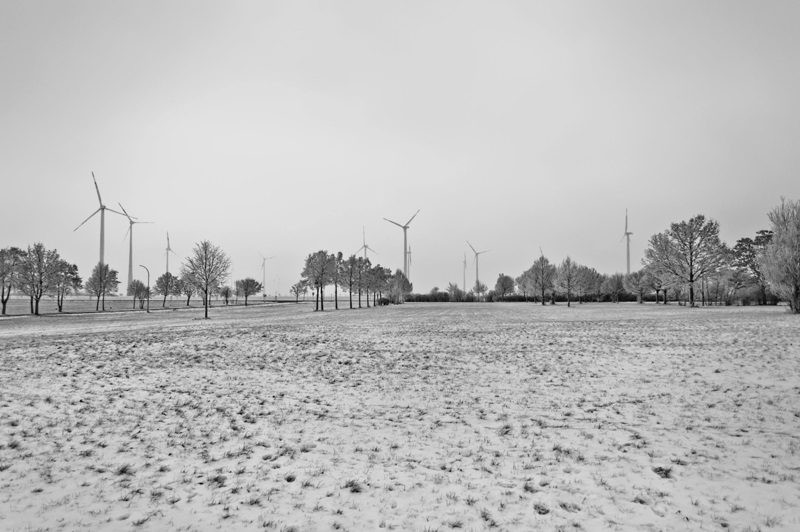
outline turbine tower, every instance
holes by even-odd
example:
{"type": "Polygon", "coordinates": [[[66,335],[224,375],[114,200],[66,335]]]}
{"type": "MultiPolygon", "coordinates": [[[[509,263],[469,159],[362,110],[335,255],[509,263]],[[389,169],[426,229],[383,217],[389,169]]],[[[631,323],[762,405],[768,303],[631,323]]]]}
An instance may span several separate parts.
{"type": "Polygon", "coordinates": [[[466,253],[464,253],[463,268],[463,284],[462,288],[466,294],[467,289],[466,284],[466,274],[467,266],[466,253]]]}
{"type": "Polygon", "coordinates": [[[409,281],[408,274],[408,251],[407,234],[407,230],[411,222],[416,216],[420,211],[419,209],[408,221],[405,225],[401,225],[398,223],[388,219],[384,217],[384,220],[394,224],[403,229],[404,237],[404,274],[409,281]]]}
{"type": "Polygon", "coordinates": [[[409,278],[410,274],[411,267],[412,263],[412,251],[409,245],[408,252],[408,262],[409,274],[407,275],[407,279],[409,278]]]}
{"type": "Polygon", "coordinates": [[[99,188],[96,182],[96,179],[92,171],[92,175],[98,198],[100,207],[94,212],[83,222],[79,226],[74,229],[74,232],[83,225],[96,214],[100,211],[100,240],[99,263],[104,265],[104,227],[105,211],[108,210],[114,213],[122,215],[123,214],[106,207],[103,203],[99,192],[99,188]]]}
{"type": "Polygon", "coordinates": [[[628,213],[626,208],[625,223],[625,231],[622,238],[620,242],[624,239],[628,240],[627,241],[627,274],[630,274],[630,237],[633,233],[628,231],[628,213]]]}
{"type": "Polygon", "coordinates": [[[266,261],[269,260],[276,258],[274,256],[270,257],[265,257],[263,254],[259,253],[261,255],[262,259],[262,267],[261,265],[262,273],[262,296],[266,298],[265,287],[265,283],[266,261]]]}
{"type": "Polygon", "coordinates": [[[169,273],[169,254],[171,253],[175,254],[173,250],[171,249],[170,245],[170,241],[168,231],[167,233],[167,247],[165,252],[166,260],[166,273],[169,273]]]}
{"type": "Polygon", "coordinates": [[[124,214],[128,218],[129,222],[129,227],[126,236],[129,236],[129,256],[128,279],[128,288],[133,280],[132,272],[133,262],[132,258],[133,248],[132,244],[133,232],[133,225],[139,223],[152,223],[152,222],[133,221],[137,218],[135,217],[131,217],[120,203],[118,203],[124,214]]]}
{"type": "Polygon", "coordinates": [[[486,250],[479,252],[477,252],[473,246],[467,241],[468,244],[474,253],[475,255],[476,277],[476,287],[479,281],[479,255],[487,252],[490,250],[486,250]]]}
{"type": "Polygon", "coordinates": [[[367,251],[370,251],[376,254],[377,254],[377,252],[369,246],[366,244],[364,227],[362,225],[362,233],[363,243],[362,247],[357,250],[356,253],[357,255],[363,248],[364,254],[365,261],[367,258],[367,251]]]}

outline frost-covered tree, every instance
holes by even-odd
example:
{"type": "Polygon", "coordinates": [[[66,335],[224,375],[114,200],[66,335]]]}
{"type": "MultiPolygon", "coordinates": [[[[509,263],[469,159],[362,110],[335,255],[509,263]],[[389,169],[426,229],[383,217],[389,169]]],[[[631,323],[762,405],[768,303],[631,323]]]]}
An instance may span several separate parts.
{"type": "Polygon", "coordinates": [[[328,254],[327,251],[321,250],[307,256],[302,274],[303,278],[308,280],[308,284],[314,287],[316,294],[316,303],[315,310],[324,311],[324,287],[330,284],[334,281],[334,271],[336,267],[336,256],[328,254]]]}
{"type": "Polygon", "coordinates": [[[624,281],[624,275],[621,273],[615,273],[607,277],[603,283],[602,288],[603,292],[609,296],[614,303],[619,303],[619,295],[625,292],[624,281]]]}
{"type": "Polygon", "coordinates": [[[565,294],[567,298],[568,307],[571,306],[571,297],[575,290],[578,280],[578,264],[573,261],[568,255],[557,268],[556,271],[555,288],[560,292],[565,294]]]}
{"type": "Polygon", "coordinates": [[[111,269],[108,264],[102,263],[98,263],[94,268],[90,277],[85,284],[86,290],[92,295],[96,297],[96,311],[100,309],[102,300],[102,310],[105,311],[105,296],[114,294],[119,286],[118,271],[111,269]]]}
{"type": "Polygon", "coordinates": [[[158,277],[155,284],[154,291],[157,294],[163,295],[162,307],[165,307],[166,299],[169,295],[174,295],[178,296],[182,295],[181,287],[179,285],[179,279],[169,272],[167,272],[158,277]]]}
{"type": "Polygon", "coordinates": [[[223,250],[209,241],[203,241],[195,245],[192,255],[186,258],[181,270],[181,277],[198,289],[203,296],[205,312],[204,317],[208,320],[208,308],[210,301],[210,297],[227,279],[230,268],[230,260],[223,250]]]}
{"type": "Polygon", "coordinates": [[[556,266],[550,263],[548,259],[543,254],[534,262],[530,270],[532,277],[532,286],[534,291],[541,295],[542,306],[545,304],[547,294],[553,289],[556,276],[556,266]]]}
{"type": "Polygon", "coordinates": [[[506,298],[504,297],[509,294],[513,294],[515,287],[515,281],[511,276],[501,273],[498,277],[495,287],[496,294],[500,296],[501,300],[506,298]]]}
{"type": "Polygon", "coordinates": [[[245,300],[245,306],[247,306],[249,297],[258,293],[263,288],[261,283],[254,279],[248,277],[248,278],[237,280],[235,283],[236,291],[237,295],[243,296],[245,300]]]}
{"type": "Polygon", "coordinates": [[[53,292],[56,280],[56,274],[61,258],[55,249],[49,250],[41,243],[36,243],[32,246],[28,246],[27,251],[19,265],[19,274],[17,278],[18,288],[30,298],[30,309],[32,314],[39,315],[39,303],[44,294],[53,292]]]}
{"type": "Polygon", "coordinates": [[[781,204],[777,206],[768,214],[773,234],[771,241],[767,246],[758,262],[771,291],[781,299],[788,303],[792,312],[796,314],[800,313],[800,201],[794,201],[781,198],[781,204]]]}
{"type": "Polygon", "coordinates": [[[646,269],[642,269],[625,275],[623,283],[625,290],[631,293],[636,294],[638,303],[642,305],[644,296],[650,291],[650,282],[646,269]]]}
{"type": "Polygon", "coordinates": [[[78,273],[78,266],[74,264],[70,264],[66,261],[60,260],[56,266],[54,273],[53,288],[56,298],[56,303],[58,312],[62,312],[66,295],[77,292],[82,287],[82,280],[78,273]]]}
{"type": "Polygon", "coordinates": [[[718,270],[725,263],[725,249],[719,237],[719,224],[714,220],[706,220],[703,215],[697,215],[689,220],[671,224],[670,229],[662,233],[654,235],[650,238],[648,248],[645,252],[645,262],[653,270],[663,275],[668,275],[678,282],[687,286],[689,304],[695,306],[695,283],[718,270]]]}
{"type": "Polygon", "coordinates": [[[24,259],[25,255],[25,251],[16,247],[0,248],[0,290],[0,302],[2,305],[2,315],[6,314],[7,303],[10,297],[13,288],[17,286],[17,281],[19,274],[20,265],[24,259]]]}

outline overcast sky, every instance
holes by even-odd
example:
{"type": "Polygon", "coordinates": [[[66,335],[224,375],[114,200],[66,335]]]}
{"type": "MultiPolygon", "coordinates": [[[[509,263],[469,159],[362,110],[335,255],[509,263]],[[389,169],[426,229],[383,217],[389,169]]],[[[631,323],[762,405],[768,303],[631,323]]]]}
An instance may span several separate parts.
{"type": "MultiPolygon", "coordinates": [[[[555,263],[567,256],[607,274],[625,270],[624,213],[629,210],[632,268],[638,268],[649,236],[700,213],[720,221],[723,240],[730,244],[769,225],[765,214],[784,197],[800,199],[800,2],[609,2],[406,2],[42,2],[2,1],[0,7],[0,247],[42,242],[78,266],[85,279],[98,259],[100,215],[72,231],[99,206],[90,174],[94,170],[105,205],[156,223],[134,227],[134,263],[163,274],[167,230],[177,256],[169,261],[174,274],[195,243],[208,238],[231,255],[234,278],[262,278],[260,254],[277,257],[267,263],[266,288],[285,293],[300,276],[306,254],[320,249],[352,255],[362,244],[362,225],[376,261],[393,269],[402,268],[402,230],[382,218],[404,223],[419,209],[408,233],[412,256],[411,279],[417,292],[461,281],[466,239],[481,251],[480,279],[492,287],[500,272],[518,276],[542,251],[555,263]]],[[[106,214],[106,261],[127,279],[127,219],[106,214]]],[[[467,285],[474,284],[474,261],[468,255],[467,285]]]]}

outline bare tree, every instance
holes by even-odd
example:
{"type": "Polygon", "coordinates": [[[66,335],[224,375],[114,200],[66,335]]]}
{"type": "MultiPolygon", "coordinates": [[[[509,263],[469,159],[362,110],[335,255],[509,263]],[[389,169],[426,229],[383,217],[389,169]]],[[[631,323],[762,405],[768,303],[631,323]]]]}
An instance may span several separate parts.
{"type": "MultiPolygon", "coordinates": [[[[773,231],[769,230],[758,230],[754,239],[748,237],[739,239],[733,249],[733,265],[738,269],[748,272],[759,291],[757,301],[759,305],[763,305],[767,304],[767,292],[768,284],[764,276],[759,259],[764,253],[773,236],[773,231]]],[[[738,280],[740,275],[736,275],[738,280]]]]}
{"type": "Polygon", "coordinates": [[[155,284],[154,293],[163,295],[162,307],[165,307],[167,295],[181,295],[181,292],[179,284],[179,279],[169,272],[167,272],[158,277],[155,284]]]}
{"type": "Polygon", "coordinates": [[[229,301],[233,294],[233,291],[230,286],[224,286],[219,291],[220,295],[223,299],[226,306],[229,304],[229,301]]]}
{"type": "Polygon", "coordinates": [[[235,283],[237,295],[242,295],[245,299],[245,306],[248,306],[248,298],[262,290],[262,284],[252,278],[244,278],[246,279],[237,280],[235,283]]]}
{"type": "Polygon", "coordinates": [[[230,266],[230,260],[223,250],[208,241],[202,241],[196,245],[191,256],[187,257],[185,262],[181,269],[181,276],[195,286],[203,294],[205,311],[204,316],[208,320],[209,298],[220,285],[224,284],[228,277],[230,266]]]}
{"type": "Polygon", "coordinates": [[[325,251],[321,250],[307,256],[302,276],[308,280],[309,284],[315,288],[316,294],[316,303],[315,310],[324,311],[324,287],[334,281],[334,271],[336,267],[336,256],[330,255],[325,251]]]}
{"type": "Polygon", "coordinates": [[[64,303],[65,296],[71,293],[76,292],[82,287],[82,280],[78,273],[78,268],[76,264],[71,264],[61,259],[55,268],[53,284],[53,289],[55,293],[58,312],[62,312],[64,303]]]}
{"type": "Polygon", "coordinates": [[[608,295],[614,303],[619,303],[619,295],[625,292],[624,281],[624,275],[621,273],[615,273],[607,277],[603,283],[602,288],[603,292],[608,295]]]}
{"type": "Polygon", "coordinates": [[[117,271],[110,268],[108,264],[102,263],[98,263],[94,268],[90,277],[85,283],[85,287],[90,294],[96,297],[96,311],[100,309],[101,299],[102,301],[102,310],[105,311],[105,296],[114,294],[118,287],[119,283],[117,271]]]}
{"type": "Polygon", "coordinates": [[[36,243],[32,246],[28,246],[27,251],[19,267],[18,287],[22,292],[30,297],[31,314],[39,315],[39,304],[43,295],[53,291],[56,278],[56,272],[61,260],[57,250],[49,250],[41,243],[36,243]]]}
{"type": "Polygon", "coordinates": [[[478,280],[477,281],[472,289],[474,293],[478,296],[478,300],[482,300],[484,295],[488,290],[488,286],[478,280]]]}
{"type": "Polygon", "coordinates": [[[305,294],[308,290],[308,286],[306,280],[301,280],[293,285],[289,291],[296,297],[296,303],[299,303],[299,298],[301,294],[305,294]]]}
{"type": "Polygon", "coordinates": [[[772,225],[773,236],[759,260],[763,274],[772,292],[781,299],[787,301],[793,313],[800,314],[800,201],[787,200],[782,197],[781,204],[775,207],[768,215],[770,221],[772,225]]]}
{"type": "Polygon", "coordinates": [[[531,268],[532,282],[533,290],[539,293],[541,296],[542,305],[545,305],[547,292],[552,291],[556,275],[556,267],[550,263],[548,259],[543,254],[534,262],[531,268]]]}
{"type": "Polygon", "coordinates": [[[399,304],[404,302],[406,296],[413,290],[413,286],[400,269],[397,269],[395,273],[388,281],[388,294],[393,303],[399,304]]]}
{"type": "Polygon", "coordinates": [[[10,297],[13,288],[17,286],[17,282],[20,266],[25,257],[25,251],[15,247],[10,247],[0,250],[0,287],[2,290],[0,293],[0,301],[2,305],[2,315],[6,314],[7,303],[10,297]]]}
{"type": "Polygon", "coordinates": [[[339,267],[339,278],[342,285],[349,292],[349,308],[353,310],[353,289],[357,282],[358,274],[358,263],[355,255],[352,255],[345,260],[340,262],[339,267]]]}
{"type": "Polygon", "coordinates": [[[501,273],[498,277],[495,287],[495,292],[500,296],[501,300],[504,300],[506,295],[513,294],[515,287],[515,283],[513,278],[505,274],[501,273]]]}
{"type": "Polygon", "coordinates": [[[644,296],[651,290],[650,283],[652,282],[649,280],[647,272],[644,268],[626,275],[624,279],[624,289],[636,295],[638,304],[642,304],[644,296]]]}
{"type": "Polygon", "coordinates": [[[557,268],[557,272],[555,284],[556,289],[563,293],[567,296],[568,307],[571,306],[571,296],[575,289],[578,281],[578,264],[573,261],[568,255],[557,268]]]}
{"type": "Polygon", "coordinates": [[[704,215],[697,215],[686,222],[672,223],[669,230],[651,237],[648,248],[645,252],[645,262],[655,271],[668,274],[688,287],[689,305],[695,306],[695,283],[719,269],[724,263],[724,247],[719,238],[719,223],[713,220],[706,221],[704,215]]]}

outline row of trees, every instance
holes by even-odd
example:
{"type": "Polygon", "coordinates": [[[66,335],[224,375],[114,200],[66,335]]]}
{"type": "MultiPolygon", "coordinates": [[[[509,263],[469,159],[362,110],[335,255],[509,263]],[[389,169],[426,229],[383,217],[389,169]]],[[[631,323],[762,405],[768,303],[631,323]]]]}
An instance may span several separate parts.
{"type": "MultiPolygon", "coordinates": [[[[569,256],[556,266],[542,254],[531,267],[515,279],[500,273],[493,291],[478,281],[469,294],[451,282],[447,289],[447,301],[478,300],[503,300],[516,291],[524,297],[554,303],[557,295],[564,298],[569,306],[574,298],[582,302],[586,297],[600,301],[602,297],[616,302],[630,293],[641,303],[648,295],[655,294],[656,304],[661,298],[666,305],[670,298],[694,306],[700,301],[703,305],[752,300],[760,304],[785,300],[793,312],[800,313],[800,203],[783,199],[768,215],[772,228],[758,231],[753,238],[740,238],[732,249],[720,240],[718,222],[699,214],[687,221],[672,223],[668,229],[650,237],[641,269],[626,275],[620,273],[605,275],[592,268],[578,264],[569,256]]],[[[439,300],[437,287],[429,294],[429,300],[439,300]]]]}
{"type": "Polygon", "coordinates": [[[373,266],[368,258],[352,255],[345,259],[341,252],[333,254],[321,250],[307,255],[301,275],[302,279],[292,286],[291,290],[298,302],[301,294],[306,294],[310,288],[315,294],[315,310],[324,311],[324,291],[326,286],[333,286],[335,307],[338,311],[339,289],[349,293],[349,308],[354,309],[353,296],[357,295],[358,308],[362,308],[362,294],[368,308],[372,298],[373,306],[385,301],[401,304],[412,289],[412,285],[399,269],[393,275],[391,270],[378,265],[373,266]]]}

